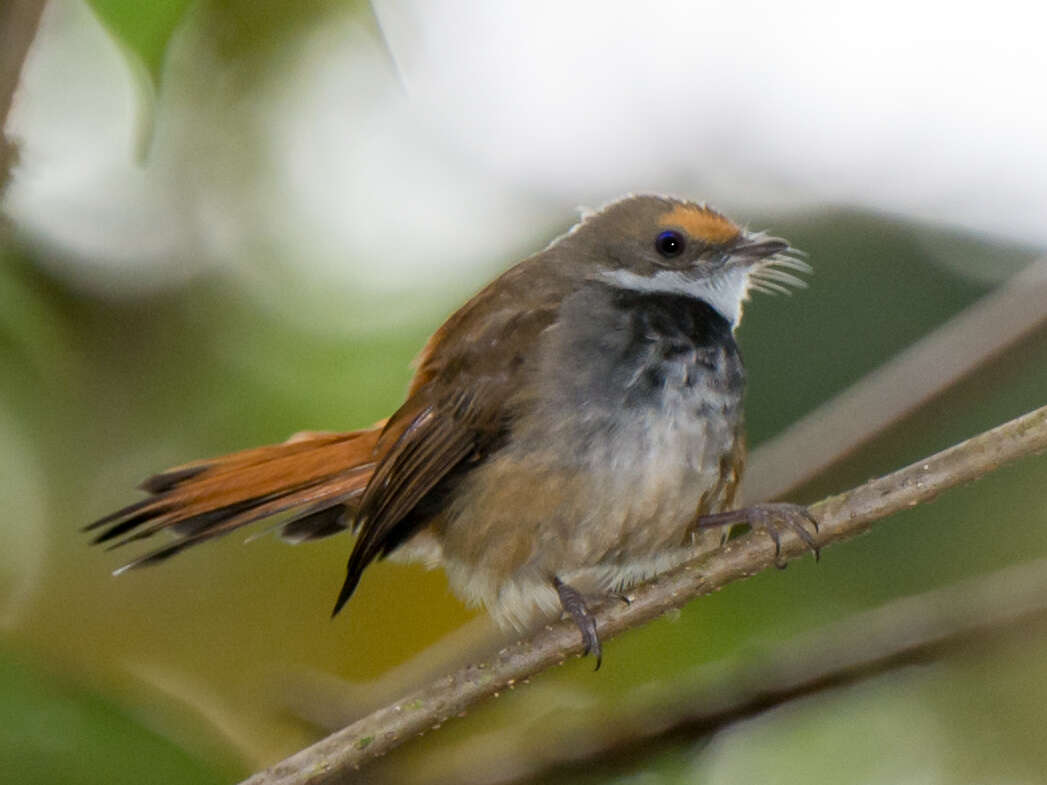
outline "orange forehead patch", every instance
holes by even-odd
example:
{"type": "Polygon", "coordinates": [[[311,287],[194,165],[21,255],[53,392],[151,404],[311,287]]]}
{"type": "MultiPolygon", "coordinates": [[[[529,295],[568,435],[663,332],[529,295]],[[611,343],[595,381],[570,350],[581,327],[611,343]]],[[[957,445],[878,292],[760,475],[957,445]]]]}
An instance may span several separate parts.
{"type": "Polygon", "coordinates": [[[737,237],[740,232],[739,228],[728,219],[712,210],[701,206],[680,204],[661,216],[658,221],[660,227],[677,227],[683,229],[692,237],[711,244],[725,243],[737,237]]]}

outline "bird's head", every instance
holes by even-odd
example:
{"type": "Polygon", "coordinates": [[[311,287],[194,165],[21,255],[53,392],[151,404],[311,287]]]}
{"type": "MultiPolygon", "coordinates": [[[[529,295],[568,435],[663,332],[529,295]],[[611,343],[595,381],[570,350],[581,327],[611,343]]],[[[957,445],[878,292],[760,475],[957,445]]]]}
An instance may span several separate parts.
{"type": "Polygon", "coordinates": [[[580,260],[586,277],[631,290],[680,294],[703,300],[719,312],[732,326],[737,326],[750,291],[788,292],[788,287],[801,287],[806,284],[793,273],[809,273],[811,269],[784,240],[745,231],[720,213],[704,205],[661,196],[630,195],[587,215],[560,241],[571,258],[580,260]]]}

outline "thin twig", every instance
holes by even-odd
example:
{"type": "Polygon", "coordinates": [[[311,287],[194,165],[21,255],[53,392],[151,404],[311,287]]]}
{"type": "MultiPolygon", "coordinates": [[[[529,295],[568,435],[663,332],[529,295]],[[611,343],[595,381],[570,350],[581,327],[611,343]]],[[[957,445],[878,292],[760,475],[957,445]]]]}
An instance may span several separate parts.
{"type": "MultiPolygon", "coordinates": [[[[343,781],[355,769],[376,756],[382,755],[409,739],[461,713],[478,702],[580,652],[582,645],[575,625],[560,621],[501,651],[493,661],[464,668],[429,685],[331,735],[246,781],[248,785],[313,785],[343,781]]],[[[814,505],[811,509],[820,522],[819,544],[824,546],[856,536],[871,527],[875,520],[930,500],[948,488],[971,481],[1015,459],[1047,449],[1047,405],[914,464],[814,505]]],[[[732,540],[724,547],[631,590],[629,604],[610,603],[596,611],[600,634],[604,640],[739,579],[750,576],[775,564],[774,548],[767,536],[756,533],[732,540]]],[[[796,536],[786,532],[781,543],[783,558],[793,559],[805,554],[805,546],[796,536]]]]}

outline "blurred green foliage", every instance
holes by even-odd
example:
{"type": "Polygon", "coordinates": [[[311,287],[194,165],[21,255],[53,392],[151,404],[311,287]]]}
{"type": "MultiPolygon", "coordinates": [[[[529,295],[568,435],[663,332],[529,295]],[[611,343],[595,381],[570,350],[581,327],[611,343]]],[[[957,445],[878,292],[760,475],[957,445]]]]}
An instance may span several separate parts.
{"type": "Polygon", "coordinates": [[[191,4],[190,0],[152,0],[143,3],[138,0],[89,0],[91,7],[131,57],[135,58],[147,71],[155,83],[159,82],[169,42],[187,10],[191,4]]]}
{"type": "Polygon", "coordinates": [[[159,0],[88,0],[89,4],[135,65],[142,66],[157,88],[161,82],[165,61],[173,36],[195,6],[208,15],[218,51],[227,58],[234,59],[261,53],[294,38],[301,29],[316,22],[317,17],[339,11],[369,11],[369,4],[360,0],[303,0],[297,3],[281,0],[159,0]]]}
{"type": "Polygon", "coordinates": [[[0,654],[0,770],[2,781],[22,785],[89,785],[96,782],[123,785],[194,783],[201,785],[226,782],[236,770],[227,763],[223,766],[214,761],[207,763],[195,759],[172,740],[151,729],[141,716],[130,714],[107,700],[46,671],[40,671],[6,651],[0,654]]]}

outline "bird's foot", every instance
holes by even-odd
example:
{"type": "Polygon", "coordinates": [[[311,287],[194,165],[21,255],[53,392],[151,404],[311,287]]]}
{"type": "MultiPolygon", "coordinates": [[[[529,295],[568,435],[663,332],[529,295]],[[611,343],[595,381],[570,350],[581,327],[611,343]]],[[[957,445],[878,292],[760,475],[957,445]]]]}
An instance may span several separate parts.
{"type": "Polygon", "coordinates": [[[596,659],[595,671],[600,668],[602,660],[602,647],[598,636],[595,619],[591,613],[582,594],[573,587],[563,582],[558,578],[554,578],[553,583],[558,593],[563,610],[570,616],[580,630],[584,647],[582,656],[592,654],[596,659]]]}
{"type": "Polygon", "coordinates": [[[808,526],[818,533],[819,523],[805,506],[787,503],[763,503],[740,509],[702,516],[697,520],[695,525],[702,528],[725,526],[741,523],[747,524],[752,530],[765,532],[775,544],[775,563],[778,568],[783,568],[787,565],[781,558],[781,532],[790,531],[797,535],[818,561],[820,557],[820,549],[808,526]]]}

